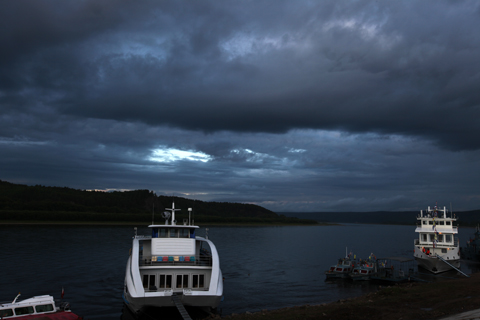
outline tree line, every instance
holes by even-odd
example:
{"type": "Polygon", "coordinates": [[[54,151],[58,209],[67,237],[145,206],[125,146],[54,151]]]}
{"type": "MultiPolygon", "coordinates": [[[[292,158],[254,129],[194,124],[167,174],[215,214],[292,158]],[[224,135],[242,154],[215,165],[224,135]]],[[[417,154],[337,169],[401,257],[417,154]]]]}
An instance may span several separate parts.
{"type": "Polygon", "coordinates": [[[192,219],[203,224],[208,223],[255,223],[316,224],[317,221],[283,216],[257,205],[225,202],[207,202],[180,197],[157,195],[152,191],[146,190],[123,191],[108,192],[79,190],[66,187],[50,187],[38,185],[32,186],[12,183],[0,180],[0,221],[82,221],[149,222],[164,223],[161,214],[175,202],[175,207],[183,209],[175,214],[178,222],[188,218],[188,208],[192,208],[192,219]]]}

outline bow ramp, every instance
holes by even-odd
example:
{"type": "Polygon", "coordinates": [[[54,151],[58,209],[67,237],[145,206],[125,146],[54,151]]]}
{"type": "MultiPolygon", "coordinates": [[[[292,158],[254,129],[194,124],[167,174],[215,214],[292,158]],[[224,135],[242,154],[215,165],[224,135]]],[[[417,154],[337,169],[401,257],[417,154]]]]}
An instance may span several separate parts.
{"type": "Polygon", "coordinates": [[[181,315],[184,320],[192,320],[185,308],[185,307],[182,302],[180,296],[176,294],[173,294],[172,296],[172,300],[177,308],[181,315]]]}

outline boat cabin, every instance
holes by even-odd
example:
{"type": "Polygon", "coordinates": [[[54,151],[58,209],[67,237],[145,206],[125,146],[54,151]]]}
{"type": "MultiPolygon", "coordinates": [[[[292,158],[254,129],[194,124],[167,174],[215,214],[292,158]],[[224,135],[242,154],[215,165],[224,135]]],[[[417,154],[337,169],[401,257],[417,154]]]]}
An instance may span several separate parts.
{"type": "Polygon", "coordinates": [[[49,313],[54,313],[57,311],[53,297],[48,295],[43,295],[41,296],[37,296],[17,302],[18,295],[13,302],[9,303],[4,303],[0,304],[0,319],[5,319],[14,318],[19,316],[32,315],[44,314],[49,313]]]}
{"type": "Polygon", "coordinates": [[[420,237],[416,240],[415,244],[421,246],[430,246],[434,243],[436,247],[444,247],[441,252],[446,254],[449,248],[457,244],[454,235],[458,233],[458,227],[454,224],[457,218],[453,217],[447,217],[447,210],[445,207],[442,209],[433,208],[432,210],[429,206],[425,213],[421,210],[419,215],[417,218],[418,222],[416,230],[420,237]]]}

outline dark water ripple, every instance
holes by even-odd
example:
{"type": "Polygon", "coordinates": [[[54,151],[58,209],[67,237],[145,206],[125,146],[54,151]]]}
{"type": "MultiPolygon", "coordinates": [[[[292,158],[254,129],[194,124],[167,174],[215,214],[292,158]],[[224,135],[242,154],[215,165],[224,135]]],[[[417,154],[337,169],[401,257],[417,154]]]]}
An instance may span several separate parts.
{"type": "MultiPolygon", "coordinates": [[[[210,227],[209,237],[216,245],[221,257],[221,267],[225,278],[224,287],[225,298],[221,306],[223,315],[306,304],[319,304],[356,296],[376,290],[376,286],[365,283],[325,282],[324,271],[339,258],[344,256],[346,247],[361,257],[367,257],[372,251],[378,257],[399,256],[412,257],[415,226],[353,225],[338,226],[278,227],[210,227]]],[[[74,312],[88,319],[120,319],[122,315],[122,294],[126,262],[134,233],[133,226],[0,226],[0,241],[2,250],[0,288],[0,301],[11,301],[19,291],[24,299],[34,295],[51,294],[59,299],[62,286],[65,290],[65,299],[71,303],[74,312]]],[[[463,228],[460,235],[462,243],[473,233],[473,229],[463,228]]],[[[138,226],[140,234],[148,234],[147,228],[138,226]]],[[[469,274],[471,265],[462,265],[462,269],[469,274]]],[[[204,235],[204,229],[200,229],[199,235],[204,235]]]]}

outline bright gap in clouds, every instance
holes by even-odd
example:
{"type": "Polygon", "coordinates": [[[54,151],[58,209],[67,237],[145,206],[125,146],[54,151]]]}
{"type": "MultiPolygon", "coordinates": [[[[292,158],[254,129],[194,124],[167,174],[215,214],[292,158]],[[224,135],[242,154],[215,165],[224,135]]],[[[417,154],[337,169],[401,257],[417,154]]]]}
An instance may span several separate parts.
{"type": "Polygon", "coordinates": [[[171,148],[160,148],[152,151],[152,154],[149,158],[149,160],[159,162],[171,162],[183,160],[207,162],[213,159],[211,156],[202,152],[199,152],[187,150],[188,151],[171,148]]]}

